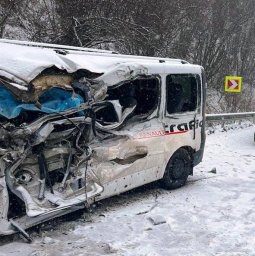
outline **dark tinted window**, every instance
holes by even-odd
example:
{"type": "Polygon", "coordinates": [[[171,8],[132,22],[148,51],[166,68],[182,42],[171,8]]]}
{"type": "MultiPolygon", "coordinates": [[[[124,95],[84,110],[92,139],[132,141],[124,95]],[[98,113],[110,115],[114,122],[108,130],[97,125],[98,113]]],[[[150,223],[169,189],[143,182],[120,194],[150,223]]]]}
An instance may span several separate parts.
{"type": "Polygon", "coordinates": [[[198,97],[201,93],[201,89],[197,89],[201,87],[199,76],[192,74],[173,74],[167,76],[166,84],[167,98],[167,111],[169,114],[187,112],[196,110],[197,105],[200,105],[200,96],[198,97]]]}

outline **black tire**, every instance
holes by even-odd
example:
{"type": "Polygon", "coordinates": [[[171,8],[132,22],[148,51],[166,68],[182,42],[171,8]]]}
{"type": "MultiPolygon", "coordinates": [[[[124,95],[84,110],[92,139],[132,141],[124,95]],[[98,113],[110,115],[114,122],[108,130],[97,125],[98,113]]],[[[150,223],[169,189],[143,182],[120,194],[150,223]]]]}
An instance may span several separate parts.
{"type": "Polygon", "coordinates": [[[170,159],[166,167],[166,168],[162,181],[164,188],[169,189],[175,189],[185,185],[186,182],[189,175],[190,174],[192,173],[193,169],[192,163],[192,159],[190,155],[187,151],[187,150],[181,148],[174,153],[170,159]]]}

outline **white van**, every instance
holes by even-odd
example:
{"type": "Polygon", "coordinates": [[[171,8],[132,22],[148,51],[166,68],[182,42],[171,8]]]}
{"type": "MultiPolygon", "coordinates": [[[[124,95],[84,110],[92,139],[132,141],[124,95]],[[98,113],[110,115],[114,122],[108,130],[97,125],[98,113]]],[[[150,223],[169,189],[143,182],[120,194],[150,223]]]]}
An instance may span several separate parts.
{"type": "Polygon", "coordinates": [[[0,54],[1,58],[0,69],[0,235],[8,235],[19,231],[27,237],[25,229],[42,222],[71,212],[84,207],[91,203],[160,179],[166,189],[174,189],[184,185],[189,175],[193,175],[193,167],[202,160],[205,141],[205,88],[206,83],[204,71],[201,66],[189,64],[184,60],[122,55],[113,52],[90,49],[4,40],[0,40],[0,54]]]}

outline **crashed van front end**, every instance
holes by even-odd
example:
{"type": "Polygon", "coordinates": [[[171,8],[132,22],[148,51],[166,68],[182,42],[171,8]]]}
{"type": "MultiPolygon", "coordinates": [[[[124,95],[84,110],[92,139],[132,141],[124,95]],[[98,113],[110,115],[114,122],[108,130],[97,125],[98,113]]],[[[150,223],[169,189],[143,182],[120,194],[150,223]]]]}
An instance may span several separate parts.
{"type": "MultiPolygon", "coordinates": [[[[139,125],[141,120],[151,120],[150,127],[154,125],[153,120],[158,114],[160,93],[159,84],[159,78],[155,75],[149,75],[146,68],[142,65],[130,62],[122,64],[120,60],[111,63],[111,59],[107,62],[103,63],[93,55],[89,58],[73,53],[61,52],[50,49],[45,49],[0,43],[0,53],[1,57],[0,70],[0,235],[8,235],[16,232],[20,232],[26,235],[25,229],[58,216],[83,208],[104,192],[104,197],[119,192],[113,189],[113,183],[129,174],[137,175],[138,170],[153,170],[159,167],[155,163],[163,154],[151,156],[151,164],[146,161],[154,142],[149,145],[142,140],[136,139],[134,134],[143,133],[144,124],[139,125]],[[138,124],[136,133],[132,132],[135,123],[138,124]]],[[[146,180],[131,184],[124,184],[126,190],[141,184],[155,180],[161,176],[158,170],[146,180]]],[[[139,181],[139,175],[135,180],[139,181]]]]}

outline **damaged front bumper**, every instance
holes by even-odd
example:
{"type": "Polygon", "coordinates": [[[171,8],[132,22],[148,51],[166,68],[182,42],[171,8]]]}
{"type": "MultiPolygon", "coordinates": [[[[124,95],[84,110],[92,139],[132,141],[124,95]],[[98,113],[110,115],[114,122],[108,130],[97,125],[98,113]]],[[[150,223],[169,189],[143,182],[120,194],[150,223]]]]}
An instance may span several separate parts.
{"type": "Polygon", "coordinates": [[[62,117],[52,115],[46,119],[43,117],[35,122],[25,127],[20,128],[16,128],[10,132],[5,126],[5,140],[1,142],[6,144],[2,152],[0,163],[0,234],[5,235],[17,232],[17,228],[8,219],[14,219],[18,226],[24,229],[42,222],[43,221],[62,215],[82,207],[103,190],[97,177],[87,165],[91,155],[91,149],[84,143],[87,138],[81,138],[82,129],[85,127],[89,130],[91,120],[87,120],[80,117],[70,117],[62,113],[62,117]],[[56,132],[61,125],[62,132],[56,132]],[[66,125],[69,128],[65,130],[66,125]]]}

